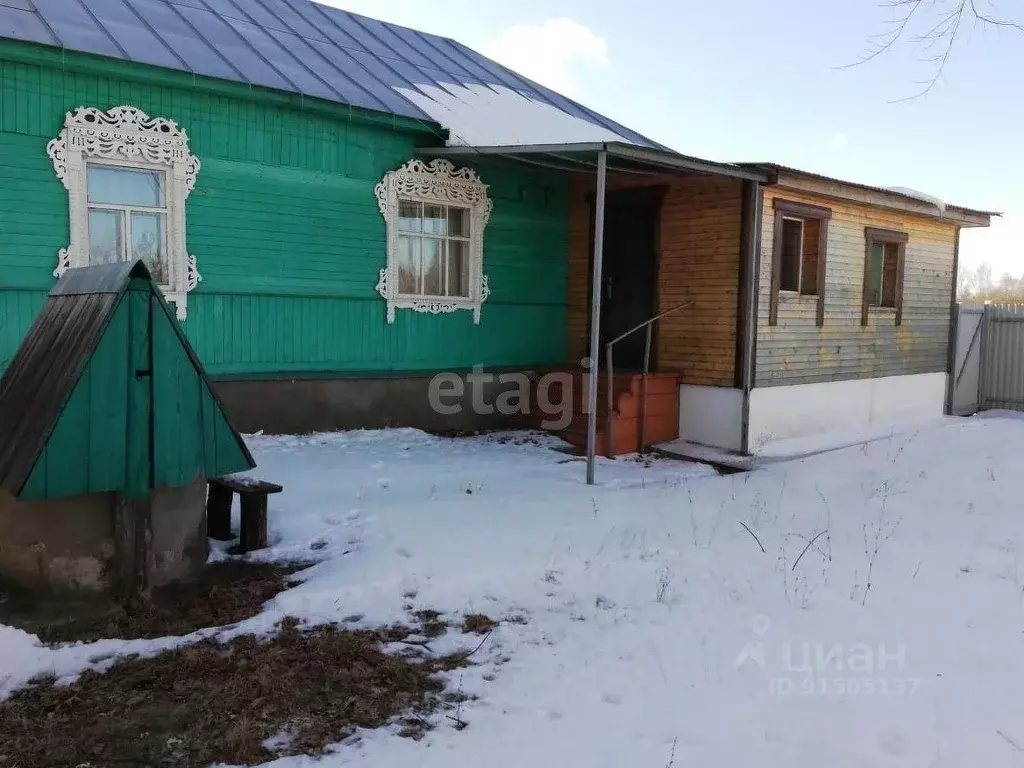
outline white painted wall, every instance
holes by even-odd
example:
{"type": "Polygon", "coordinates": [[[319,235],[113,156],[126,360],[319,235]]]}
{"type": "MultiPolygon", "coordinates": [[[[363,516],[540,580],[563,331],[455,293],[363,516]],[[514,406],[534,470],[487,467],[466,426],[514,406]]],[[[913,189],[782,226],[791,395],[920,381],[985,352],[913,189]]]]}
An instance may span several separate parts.
{"type": "Polygon", "coordinates": [[[749,417],[749,448],[752,453],[768,442],[841,430],[854,430],[874,426],[896,425],[943,415],[946,390],[946,373],[930,373],[832,382],[756,388],[751,393],[749,417]]]}
{"type": "Polygon", "coordinates": [[[720,387],[681,385],[679,389],[680,415],[679,438],[704,445],[736,451],[741,451],[743,398],[743,390],[720,387]]]}

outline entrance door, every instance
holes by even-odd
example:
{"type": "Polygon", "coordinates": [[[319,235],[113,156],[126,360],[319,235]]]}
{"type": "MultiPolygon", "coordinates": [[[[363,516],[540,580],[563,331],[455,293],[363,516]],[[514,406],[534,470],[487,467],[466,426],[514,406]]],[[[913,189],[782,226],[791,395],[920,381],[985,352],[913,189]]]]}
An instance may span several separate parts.
{"type": "MultiPolygon", "coordinates": [[[[604,364],[604,344],[652,317],[656,310],[657,261],[659,215],[664,188],[648,188],[607,193],[605,216],[601,318],[601,337],[602,353],[600,364],[604,364]]],[[[645,334],[642,329],[617,342],[613,350],[614,366],[621,370],[641,370],[643,366],[645,334]]]]}

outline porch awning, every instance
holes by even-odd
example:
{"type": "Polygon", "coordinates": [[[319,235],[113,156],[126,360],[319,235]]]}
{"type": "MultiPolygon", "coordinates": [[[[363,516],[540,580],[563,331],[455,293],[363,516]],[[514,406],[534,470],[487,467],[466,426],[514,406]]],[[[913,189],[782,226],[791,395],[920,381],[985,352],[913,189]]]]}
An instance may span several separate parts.
{"type": "Polygon", "coordinates": [[[645,175],[671,173],[693,173],[722,176],[771,184],[776,176],[772,170],[711,161],[664,150],[642,147],[624,142],[602,142],[598,143],[577,143],[506,146],[464,146],[426,147],[419,149],[419,154],[458,159],[465,162],[483,158],[504,159],[522,164],[570,172],[597,173],[599,153],[604,152],[607,160],[607,171],[612,172],[645,175]]]}
{"type": "MultiPolygon", "coordinates": [[[[624,142],[544,144],[510,146],[452,146],[437,148],[420,148],[419,153],[425,156],[455,159],[466,164],[483,159],[495,159],[571,173],[593,174],[596,178],[593,226],[593,255],[591,267],[591,285],[589,358],[596,374],[601,349],[600,328],[603,285],[604,223],[607,173],[635,174],[642,176],[673,174],[687,175],[696,174],[733,178],[744,182],[743,226],[748,233],[755,232],[760,213],[760,185],[775,183],[777,174],[771,169],[748,167],[711,161],[679,154],[669,150],[641,147],[624,142]]],[[[598,386],[589,386],[587,394],[587,484],[595,483],[598,386]]],[[[756,238],[750,233],[741,244],[750,274],[756,274],[756,238]]],[[[752,338],[753,303],[756,299],[756,290],[746,289],[743,301],[747,308],[746,338],[752,338]]],[[[611,377],[611,347],[621,337],[606,344],[608,373],[611,377]]],[[[628,332],[638,331],[657,321],[660,316],[656,315],[628,332]]],[[[744,382],[750,381],[752,367],[744,361],[744,382]]],[[[751,345],[744,357],[745,361],[752,358],[751,345]]]]}

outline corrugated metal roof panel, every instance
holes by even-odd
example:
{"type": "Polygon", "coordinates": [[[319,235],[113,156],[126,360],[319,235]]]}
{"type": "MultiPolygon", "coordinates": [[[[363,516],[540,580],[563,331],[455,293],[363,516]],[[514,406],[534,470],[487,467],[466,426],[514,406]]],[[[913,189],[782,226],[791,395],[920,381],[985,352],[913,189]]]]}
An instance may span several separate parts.
{"type": "Polygon", "coordinates": [[[520,143],[523,124],[509,125],[503,120],[486,119],[495,99],[512,91],[519,95],[515,113],[532,126],[529,133],[544,142],[577,142],[601,136],[655,148],[661,145],[515,73],[454,41],[302,0],[6,0],[0,7],[0,36],[273,88],[440,124],[449,130],[452,143],[469,144],[468,136],[490,145],[520,143]],[[470,100],[465,109],[453,109],[447,96],[470,100]],[[430,97],[438,92],[442,97],[439,103],[430,97]]]}
{"type": "MultiPolygon", "coordinates": [[[[832,182],[870,191],[882,193],[918,202],[929,202],[933,199],[920,193],[912,194],[908,191],[903,191],[899,188],[888,188],[846,180],[775,163],[766,163],[740,162],[735,165],[750,168],[759,168],[832,182]]],[[[954,204],[945,203],[942,207],[985,216],[1001,216],[1001,212],[985,211],[954,204]]]]}
{"type": "MultiPolygon", "coordinates": [[[[59,44],[57,39],[34,9],[10,7],[0,4],[0,27],[10,37],[51,46],[59,44]]],[[[19,0],[27,4],[28,0],[19,0]]]]}

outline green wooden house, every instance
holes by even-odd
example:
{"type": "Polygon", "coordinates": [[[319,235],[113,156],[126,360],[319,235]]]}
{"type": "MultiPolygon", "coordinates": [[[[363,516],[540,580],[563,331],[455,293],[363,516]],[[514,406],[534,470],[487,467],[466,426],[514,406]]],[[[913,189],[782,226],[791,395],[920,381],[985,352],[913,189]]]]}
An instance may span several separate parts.
{"type": "Polygon", "coordinates": [[[569,176],[540,166],[480,160],[469,165],[434,158],[429,149],[448,144],[611,139],[655,146],[652,142],[452,42],[301,0],[240,0],[212,3],[165,0],[83,0],[65,4],[27,1],[0,5],[0,349],[0,371],[7,364],[58,276],[71,267],[137,258],[146,262],[229,409],[244,429],[296,430],[430,421],[426,383],[438,371],[467,372],[474,366],[519,368],[564,364],[569,176]],[[454,117],[456,104],[473,104],[466,117],[454,117]]]}

